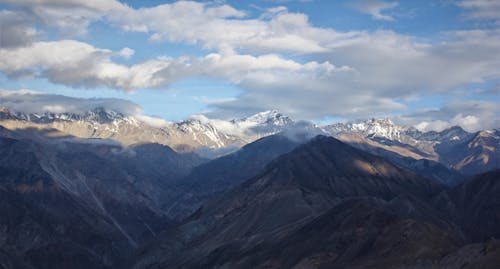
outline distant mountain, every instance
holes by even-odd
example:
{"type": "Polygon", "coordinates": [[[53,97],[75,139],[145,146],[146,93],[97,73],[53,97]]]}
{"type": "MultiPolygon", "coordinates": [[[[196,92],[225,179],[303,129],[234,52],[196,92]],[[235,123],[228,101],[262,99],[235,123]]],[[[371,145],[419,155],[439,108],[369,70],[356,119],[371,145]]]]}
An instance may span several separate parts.
{"type": "MultiPolygon", "coordinates": [[[[140,143],[157,143],[170,146],[181,152],[197,150],[201,152],[205,148],[213,151],[229,147],[238,148],[259,138],[280,132],[295,123],[289,118],[276,111],[263,112],[246,118],[227,121],[210,121],[193,118],[176,123],[163,123],[158,126],[140,117],[130,116],[103,108],[98,108],[81,114],[71,113],[36,113],[28,114],[20,112],[11,112],[4,107],[0,112],[0,120],[2,125],[10,129],[27,128],[36,128],[55,129],[64,134],[82,138],[95,138],[115,140],[125,145],[130,145],[140,143]]],[[[210,156],[209,152],[204,151],[206,156],[210,156]]]]}
{"type": "Polygon", "coordinates": [[[295,121],[289,117],[281,113],[276,110],[271,110],[267,111],[261,112],[246,118],[238,119],[234,119],[229,122],[235,125],[235,128],[242,130],[245,134],[247,136],[251,138],[258,138],[278,133],[295,124],[295,121]]]}
{"type": "Polygon", "coordinates": [[[469,175],[477,174],[478,173],[500,168],[500,130],[496,129],[497,130],[480,131],[470,135],[456,143],[440,144],[436,145],[436,150],[439,155],[439,161],[448,165],[453,168],[469,175]]]}
{"type": "MultiPolygon", "coordinates": [[[[500,167],[500,142],[498,130],[481,131],[474,133],[470,133],[457,126],[451,127],[440,132],[433,131],[427,132],[422,132],[412,127],[400,126],[388,119],[370,119],[372,120],[343,123],[339,123],[322,127],[327,133],[347,142],[376,154],[380,153],[381,156],[388,157],[392,160],[409,168],[416,167],[422,167],[417,163],[425,159],[430,160],[429,164],[437,162],[452,170],[448,174],[453,177],[441,181],[448,181],[453,184],[458,183],[453,178],[457,172],[469,175],[476,174],[500,167]],[[396,160],[400,155],[407,161],[396,160]],[[413,159],[417,162],[409,162],[409,158],[413,159]]],[[[446,176],[443,169],[439,168],[441,176],[446,176]]],[[[433,171],[424,171],[432,177],[433,171]]],[[[436,169],[438,166],[433,165],[436,169]]]]}
{"type": "Polygon", "coordinates": [[[383,144],[383,141],[380,142],[354,134],[344,133],[337,135],[337,138],[353,146],[376,155],[383,157],[392,162],[413,171],[422,176],[433,179],[442,184],[449,186],[453,186],[462,182],[467,177],[455,169],[454,169],[431,159],[423,158],[419,155],[415,153],[415,149],[409,146],[399,145],[399,146],[383,144]]]}
{"type": "Polygon", "coordinates": [[[198,120],[188,120],[178,123],[163,123],[159,126],[153,125],[141,118],[126,115],[102,108],[97,108],[82,114],[62,113],[25,114],[5,112],[0,115],[1,124],[9,129],[28,128],[35,128],[54,129],[68,135],[83,138],[90,138],[111,139],[119,142],[125,145],[130,145],[140,143],[157,143],[173,147],[179,151],[191,151],[196,148],[201,147],[205,147],[215,149],[234,144],[240,145],[244,143],[239,138],[220,132],[211,125],[203,123],[198,120]]]}
{"type": "MultiPolygon", "coordinates": [[[[33,128],[59,131],[61,136],[68,135],[83,138],[94,138],[114,140],[124,145],[131,145],[141,143],[156,143],[169,146],[179,152],[195,152],[206,158],[215,158],[235,151],[243,146],[260,138],[282,132],[292,131],[297,129],[306,130],[312,134],[327,134],[347,142],[361,138],[373,148],[382,148],[384,153],[393,152],[391,160],[395,160],[394,156],[401,156],[407,160],[399,163],[411,167],[423,167],[419,163],[433,164],[439,163],[445,167],[439,169],[437,179],[443,182],[457,183],[453,174],[462,173],[470,175],[500,167],[498,152],[500,148],[498,130],[485,131],[470,133],[457,126],[451,127],[440,132],[422,132],[413,127],[399,125],[388,119],[373,119],[320,126],[304,121],[295,121],[289,117],[275,110],[265,111],[245,118],[229,120],[208,119],[202,116],[194,117],[178,123],[170,123],[152,124],[150,119],[138,116],[129,116],[102,108],[98,108],[81,114],[63,113],[54,113],[26,114],[19,112],[10,112],[3,107],[0,113],[0,124],[9,129],[26,129],[33,128]],[[446,176],[444,169],[448,169],[451,177],[446,176]],[[417,163],[410,163],[408,158],[414,159],[417,163]],[[420,162],[425,159],[432,162],[420,162]]],[[[433,165],[432,171],[422,171],[428,175],[436,175],[434,170],[439,166],[433,165]]],[[[355,143],[360,147],[360,140],[355,143]]]]}
{"type": "MultiPolygon", "coordinates": [[[[305,236],[305,232],[315,231],[316,221],[328,215],[329,210],[341,210],[346,216],[331,213],[341,222],[352,218],[352,224],[344,224],[337,229],[326,220],[321,229],[330,229],[341,237],[333,237],[332,248],[340,248],[343,253],[349,249],[348,242],[357,242],[350,237],[358,222],[362,229],[372,229],[374,237],[390,223],[384,220],[368,220],[371,215],[383,214],[387,220],[395,221],[392,229],[396,234],[409,228],[402,217],[398,221],[396,212],[405,211],[415,215],[426,214],[416,225],[422,225],[422,229],[436,234],[431,238],[446,236],[451,238],[439,243],[445,249],[453,246],[453,237],[442,231],[439,225],[447,226],[434,219],[434,214],[438,214],[420,202],[413,203],[413,197],[429,197],[440,191],[440,187],[425,179],[390,163],[383,159],[359,150],[334,139],[320,136],[273,161],[261,173],[219,198],[207,203],[203,208],[180,226],[161,235],[157,241],[142,251],[141,257],[134,268],[289,268],[299,265],[300,261],[291,257],[301,258],[307,256],[295,255],[299,251],[320,251],[323,242],[314,240],[326,239],[329,233],[318,230],[318,235],[311,237],[305,236]],[[289,254],[285,254],[286,243],[297,235],[302,235],[289,254]],[[361,198],[360,203],[368,207],[367,211],[353,209],[357,203],[347,202],[354,198],[361,198]],[[395,200],[402,205],[392,206],[385,203],[395,200]],[[281,262],[276,261],[280,255],[288,257],[281,262]],[[300,245],[308,240],[313,240],[315,243],[300,245]],[[367,199],[362,197],[373,197],[374,200],[367,199]],[[434,222],[439,224],[425,224],[434,222]]],[[[352,243],[357,245],[358,251],[362,251],[363,247],[362,243],[352,243]]],[[[439,247],[430,240],[426,246],[439,247]]],[[[360,230],[360,239],[365,230],[360,230]]],[[[408,255],[416,255],[409,250],[408,255]]],[[[415,238],[426,238],[415,235],[415,238]]]]}
{"type": "Polygon", "coordinates": [[[396,125],[393,121],[387,118],[383,119],[374,119],[374,118],[364,121],[359,121],[343,123],[338,123],[322,127],[330,134],[335,135],[342,133],[355,133],[365,137],[387,139],[404,143],[405,143],[409,140],[415,139],[413,138],[420,133],[416,128],[396,125]]]}

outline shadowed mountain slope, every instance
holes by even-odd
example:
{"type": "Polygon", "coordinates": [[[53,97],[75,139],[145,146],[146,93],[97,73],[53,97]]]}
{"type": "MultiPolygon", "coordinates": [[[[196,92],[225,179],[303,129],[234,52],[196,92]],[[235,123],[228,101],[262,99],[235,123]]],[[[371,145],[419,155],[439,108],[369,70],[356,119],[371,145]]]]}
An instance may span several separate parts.
{"type": "MultiPolygon", "coordinates": [[[[288,240],[293,240],[302,234],[302,228],[309,230],[307,225],[317,225],[311,221],[318,220],[328,222],[329,216],[324,214],[350,200],[371,198],[365,202],[359,202],[368,207],[367,211],[372,212],[383,219],[391,219],[392,215],[396,216],[394,221],[398,227],[405,225],[405,218],[415,219],[416,225],[426,232],[434,233],[445,239],[429,242],[431,249],[441,246],[455,246],[460,239],[456,236],[443,230],[446,227],[453,231],[452,225],[440,219],[440,214],[415,196],[425,200],[440,191],[440,186],[409,171],[396,166],[381,158],[359,150],[330,137],[320,136],[271,162],[261,173],[219,198],[209,202],[183,224],[162,234],[157,241],[142,250],[139,259],[134,268],[283,268],[286,264],[281,263],[271,266],[267,264],[280,256],[274,252],[264,252],[261,259],[254,255],[259,249],[288,240]],[[385,205],[393,201],[395,205],[385,205]]],[[[351,207],[340,210],[357,221],[365,220],[364,214],[371,214],[351,207]]],[[[373,234],[378,233],[388,222],[380,221],[373,234]]],[[[334,241],[332,247],[346,250],[340,241],[334,241]]],[[[351,225],[340,225],[350,231],[339,230],[339,233],[350,233],[351,225]]],[[[397,231],[405,231],[404,226],[397,231]]],[[[296,246],[301,249],[306,247],[296,246]]]]}

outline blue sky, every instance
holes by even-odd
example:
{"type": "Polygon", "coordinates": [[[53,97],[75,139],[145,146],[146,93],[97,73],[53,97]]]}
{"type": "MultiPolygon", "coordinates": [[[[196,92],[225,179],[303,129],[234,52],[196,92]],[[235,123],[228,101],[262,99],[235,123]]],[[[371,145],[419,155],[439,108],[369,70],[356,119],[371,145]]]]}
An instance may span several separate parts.
{"type": "Polygon", "coordinates": [[[210,117],[233,118],[275,108],[296,118],[320,122],[372,117],[393,117],[405,123],[432,129],[443,128],[452,124],[460,124],[469,129],[499,127],[500,73],[500,4],[493,0],[433,1],[394,1],[372,0],[346,1],[317,0],[303,1],[283,0],[237,1],[121,1],[0,0],[0,50],[0,89],[9,90],[25,89],[82,98],[119,98],[129,100],[141,106],[144,114],[177,121],[202,112],[210,117]]]}

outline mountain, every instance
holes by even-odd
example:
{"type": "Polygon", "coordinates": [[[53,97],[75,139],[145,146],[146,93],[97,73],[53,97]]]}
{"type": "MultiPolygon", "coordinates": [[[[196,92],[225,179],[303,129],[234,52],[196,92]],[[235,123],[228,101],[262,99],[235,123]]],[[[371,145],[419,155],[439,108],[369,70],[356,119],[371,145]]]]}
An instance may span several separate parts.
{"type": "Polygon", "coordinates": [[[500,130],[489,130],[485,131],[480,131],[468,136],[460,142],[448,144],[440,144],[436,146],[436,150],[439,154],[441,162],[445,163],[457,170],[461,171],[469,175],[471,175],[491,170],[500,168],[500,130]]]}
{"type": "MultiPolygon", "coordinates": [[[[356,227],[348,223],[341,225],[338,231],[328,224],[330,217],[328,212],[338,210],[343,213],[330,213],[341,222],[348,219],[360,224],[360,238],[362,238],[364,229],[375,237],[387,226],[389,219],[394,222],[395,233],[403,233],[413,225],[421,225],[422,233],[433,232],[433,238],[444,238],[436,243],[430,242],[428,246],[450,248],[454,246],[454,236],[442,230],[451,225],[438,219],[439,213],[415,197],[428,198],[440,191],[441,187],[383,159],[359,150],[332,138],[319,136],[311,141],[276,159],[254,177],[218,198],[206,203],[200,210],[179,226],[166,231],[153,243],[141,251],[134,268],[279,268],[297,266],[300,261],[288,259],[291,264],[275,263],[278,256],[295,257],[292,253],[281,252],[288,241],[300,236],[305,241],[304,233],[313,231],[320,226],[340,236],[332,235],[332,247],[347,251],[347,242],[352,242],[352,235],[356,227]],[[411,215],[418,219],[418,224],[409,224],[403,220],[411,215]],[[371,214],[380,215],[381,220],[366,221],[371,214]],[[353,210],[360,202],[367,210],[353,210]],[[315,224],[319,219],[321,224],[315,224]]],[[[293,251],[309,249],[313,245],[322,246],[321,240],[310,244],[296,244],[293,251]]],[[[317,233],[311,240],[325,238],[330,232],[317,233]]],[[[351,246],[363,252],[363,245],[351,246]]],[[[415,238],[422,238],[415,233],[415,238]]],[[[408,249],[408,256],[413,252],[408,249]]]]}
{"type": "Polygon", "coordinates": [[[477,175],[457,186],[440,194],[436,199],[436,203],[444,211],[450,212],[450,217],[462,226],[465,234],[469,242],[475,243],[484,242],[492,238],[500,238],[500,227],[497,225],[500,220],[500,215],[497,213],[500,206],[499,196],[500,198],[500,170],[495,170],[489,172],[477,175]]]}
{"type": "Polygon", "coordinates": [[[28,114],[20,112],[11,112],[4,107],[0,112],[0,120],[2,125],[10,129],[25,129],[29,128],[46,129],[54,129],[64,134],[82,138],[112,139],[126,145],[131,145],[141,143],[157,143],[169,146],[181,152],[192,151],[196,150],[206,156],[213,156],[209,152],[229,148],[236,149],[259,138],[280,132],[295,123],[289,118],[276,111],[267,111],[242,119],[236,119],[229,121],[200,119],[195,117],[176,123],[163,122],[151,124],[151,120],[135,116],[127,115],[99,107],[84,113],[34,113],[28,114]]]}
{"type": "Polygon", "coordinates": [[[302,143],[307,142],[304,140],[293,140],[283,134],[276,134],[259,139],[246,145],[234,153],[226,155],[202,164],[194,168],[188,176],[179,181],[178,187],[182,189],[179,196],[170,202],[171,205],[168,211],[169,215],[178,219],[191,214],[205,201],[222,193],[241,183],[245,180],[254,176],[273,160],[283,154],[287,153],[302,143]]]}
{"type": "Polygon", "coordinates": [[[460,178],[457,173],[472,175],[500,167],[499,155],[500,143],[498,130],[489,130],[470,133],[457,126],[451,127],[440,132],[433,131],[422,132],[412,127],[398,125],[388,119],[372,119],[372,120],[333,124],[321,127],[325,132],[347,142],[376,154],[386,157],[408,168],[421,167],[422,163],[432,164],[434,168],[429,171],[422,171],[425,175],[433,177],[436,173],[434,167],[440,171],[437,179],[442,182],[448,182],[452,185],[460,182],[460,178]],[[438,163],[444,166],[439,168],[438,163]],[[401,156],[404,161],[400,158],[395,156],[401,156]],[[420,160],[429,160],[424,162],[420,160]]]}
{"type": "Polygon", "coordinates": [[[278,133],[283,131],[287,128],[294,125],[296,122],[289,117],[281,113],[276,110],[270,110],[268,111],[261,112],[246,118],[238,119],[234,119],[230,121],[237,129],[242,130],[249,139],[261,138],[262,137],[278,133]]]}
{"type": "Polygon", "coordinates": [[[180,151],[191,151],[196,148],[201,147],[206,147],[215,149],[234,144],[241,145],[242,141],[235,137],[220,132],[211,125],[202,123],[198,120],[188,120],[178,123],[169,123],[151,124],[141,118],[126,115],[102,108],[97,108],[82,114],[68,113],[43,113],[39,114],[7,113],[0,114],[1,124],[7,128],[12,129],[24,129],[28,128],[47,129],[54,129],[59,131],[64,134],[81,138],[88,138],[111,139],[125,145],[131,145],[141,143],[157,143],[170,146],[180,151]]]}
{"type": "Polygon", "coordinates": [[[385,158],[392,162],[408,169],[418,174],[434,180],[442,184],[449,186],[453,186],[462,182],[467,177],[453,168],[449,168],[443,164],[433,160],[425,158],[423,158],[411,150],[412,148],[401,146],[387,145],[382,142],[378,142],[366,137],[362,137],[356,134],[343,133],[336,136],[340,140],[360,149],[385,158]]]}
{"type": "Polygon", "coordinates": [[[29,142],[2,138],[0,142],[1,156],[0,175],[0,209],[2,217],[0,221],[1,251],[11,257],[7,264],[14,260],[20,261],[27,267],[35,266],[39,268],[69,267],[74,268],[104,268],[113,264],[121,256],[131,252],[132,246],[129,240],[111,218],[70,194],[47,172],[39,161],[37,145],[29,142]]]}
{"type": "Polygon", "coordinates": [[[0,213],[3,217],[0,221],[0,254],[2,264],[15,264],[21,261],[22,266],[41,268],[110,268],[135,248],[151,239],[163,229],[173,223],[164,210],[168,198],[178,194],[174,181],[189,174],[191,169],[204,161],[194,154],[180,154],[165,146],[157,144],[149,144],[137,145],[125,148],[105,140],[85,140],[68,137],[48,137],[41,139],[46,133],[35,130],[20,130],[14,131],[2,129],[0,141],[0,213]],[[38,137],[31,140],[25,137],[38,137]]]}

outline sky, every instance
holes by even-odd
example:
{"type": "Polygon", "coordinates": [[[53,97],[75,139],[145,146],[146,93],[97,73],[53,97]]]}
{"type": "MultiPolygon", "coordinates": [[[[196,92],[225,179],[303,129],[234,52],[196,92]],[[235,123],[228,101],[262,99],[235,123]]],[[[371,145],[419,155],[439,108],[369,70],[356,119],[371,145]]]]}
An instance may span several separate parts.
{"type": "Polygon", "coordinates": [[[170,121],[177,121],[201,113],[208,117],[227,119],[249,115],[265,110],[276,109],[296,119],[325,123],[375,117],[391,117],[402,123],[416,126],[423,130],[439,130],[457,124],[468,130],[500,128],[500,0],[449,0],[423,1],[343,0],[171,1],[150,0],[140,1],[93,0],[0,0],[0,104],[23,104],[35,109],[64,111],[84,107],[69,102],[78,98],[89,98],[88,103],[97,104],[115,102],[129,113],[160,117],[170,121]]]}

